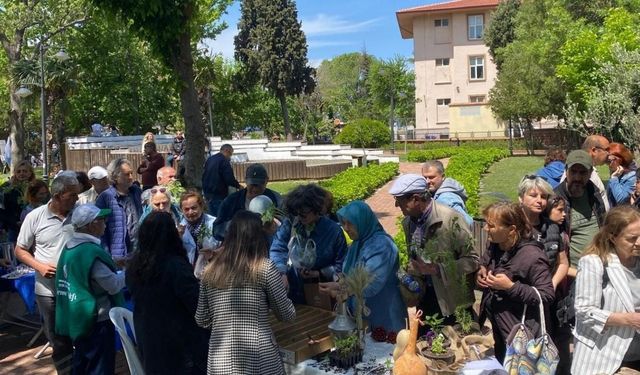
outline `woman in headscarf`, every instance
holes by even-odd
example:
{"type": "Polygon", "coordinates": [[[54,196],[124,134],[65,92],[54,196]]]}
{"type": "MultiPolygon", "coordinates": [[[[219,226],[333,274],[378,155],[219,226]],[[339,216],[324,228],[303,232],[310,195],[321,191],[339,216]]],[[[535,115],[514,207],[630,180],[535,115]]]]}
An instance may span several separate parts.
{"type": "MultiPolygon", "coordinates": [[[[382,327],[387,331],[397,332],[405,327],[405,320],[407,311],[403,300],[401,296],[396,275],[399,268],[398,250],[392,239],[384,230],[371,208],[364,201],[353,201],[338,211],[337,215],[344,229],[353,241],[349,249],[343,265],[343,274],[348,274],[358,264],[364,265],[367,270],[373,274],[373,280],[364,291],[365,305],[370,310],[370,314],[364,318],[368,320],[370,329],[382,327]]],[[[338,289],[338,282],[320,283],[320,291],[329,294],[335,294],[338,289]]]]}

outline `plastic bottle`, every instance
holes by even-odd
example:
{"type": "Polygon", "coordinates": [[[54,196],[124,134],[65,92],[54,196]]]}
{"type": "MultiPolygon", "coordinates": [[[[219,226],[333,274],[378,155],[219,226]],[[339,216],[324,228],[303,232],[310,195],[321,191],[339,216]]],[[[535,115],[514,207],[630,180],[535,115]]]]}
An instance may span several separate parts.
{"type": "Polygon", "coordinates": [[[414,278],[414,277],[406,273],[402,272],[400,274],[399,272],[399,277],[401,284],[405,286],[410,292],[415,293],[419,293],[421,290],[420,285],[414,278]]]}

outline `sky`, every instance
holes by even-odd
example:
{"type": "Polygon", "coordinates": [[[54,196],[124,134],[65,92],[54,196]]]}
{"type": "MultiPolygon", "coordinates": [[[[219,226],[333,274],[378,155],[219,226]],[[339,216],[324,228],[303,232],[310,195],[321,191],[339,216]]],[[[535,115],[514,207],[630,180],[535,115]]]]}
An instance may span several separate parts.
{"type": "MultiPolygon", "coordinates": [[[[365,50],[377,58],[388,59],[397,55],[413,57],[413,40],[401,38],[395,14],[396,10],[438,2],[436,0],[296,0],[298,16],[307,39],[309,65],[316,67],[325,59],[330,59],[341,54],[365,50]]],[[[229,27],[214,40],[205,42],[211,53],[220,53],[226,58],[233,59],[234,47],[233,40],[238,31],[237,26],[240,15],[240,1],[236,1],[228,10],[228,14],[223,17],[229,27]]]]}

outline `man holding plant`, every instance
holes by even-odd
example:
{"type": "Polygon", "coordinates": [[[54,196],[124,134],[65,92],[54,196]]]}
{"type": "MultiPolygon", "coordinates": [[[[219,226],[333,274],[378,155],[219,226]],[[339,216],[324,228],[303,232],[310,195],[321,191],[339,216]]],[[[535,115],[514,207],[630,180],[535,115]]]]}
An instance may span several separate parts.
{"type": "Polygon", "coordinates": [[[473,278],[479,264],[479,255],[473,245],[471,232],[463,216],[458,212],[435,201],[430,193],[427,180],[422,176],[415,174],[405,174],[396,179],[389,192],[395,199],[395,205],[401,209],[405,217],[402,223],[410,258],[408,272],[416,277],[420,277],[424,283],[424,293],[417,305],[428,315],[439,313],[446,318],[444,324],[452,324],[455,320],[453,315],[457,306],[461,305],[470,308],[474,301],[473,278]]]}

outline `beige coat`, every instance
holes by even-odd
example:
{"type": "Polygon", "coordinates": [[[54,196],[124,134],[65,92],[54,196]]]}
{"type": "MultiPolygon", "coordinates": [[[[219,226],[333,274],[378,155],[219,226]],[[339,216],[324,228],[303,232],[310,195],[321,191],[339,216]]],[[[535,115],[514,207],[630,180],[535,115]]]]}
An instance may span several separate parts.
{"type": "MultiPolygon", "coordinates": [[[[440,274],[431,276],[433,283],[440,309],[445,317],[454,313],[455,308],[459,305],[470,306],[475,302],[474,293],[475,273],[479,267],[479,253],[474,248],[472,235],[466,222],[461,214],[450,208],[432,200],[433,208],[426,222],[424,235],[425,241],[423,248],[418,251],[420,256],[426,261],[430,254],[436,259],[445,260],[439,263],[440,274]]],[[[409,230],[410,217],[405,217],[402,223],[408,247],[410,247],[412,235],[409,230]]]]}

